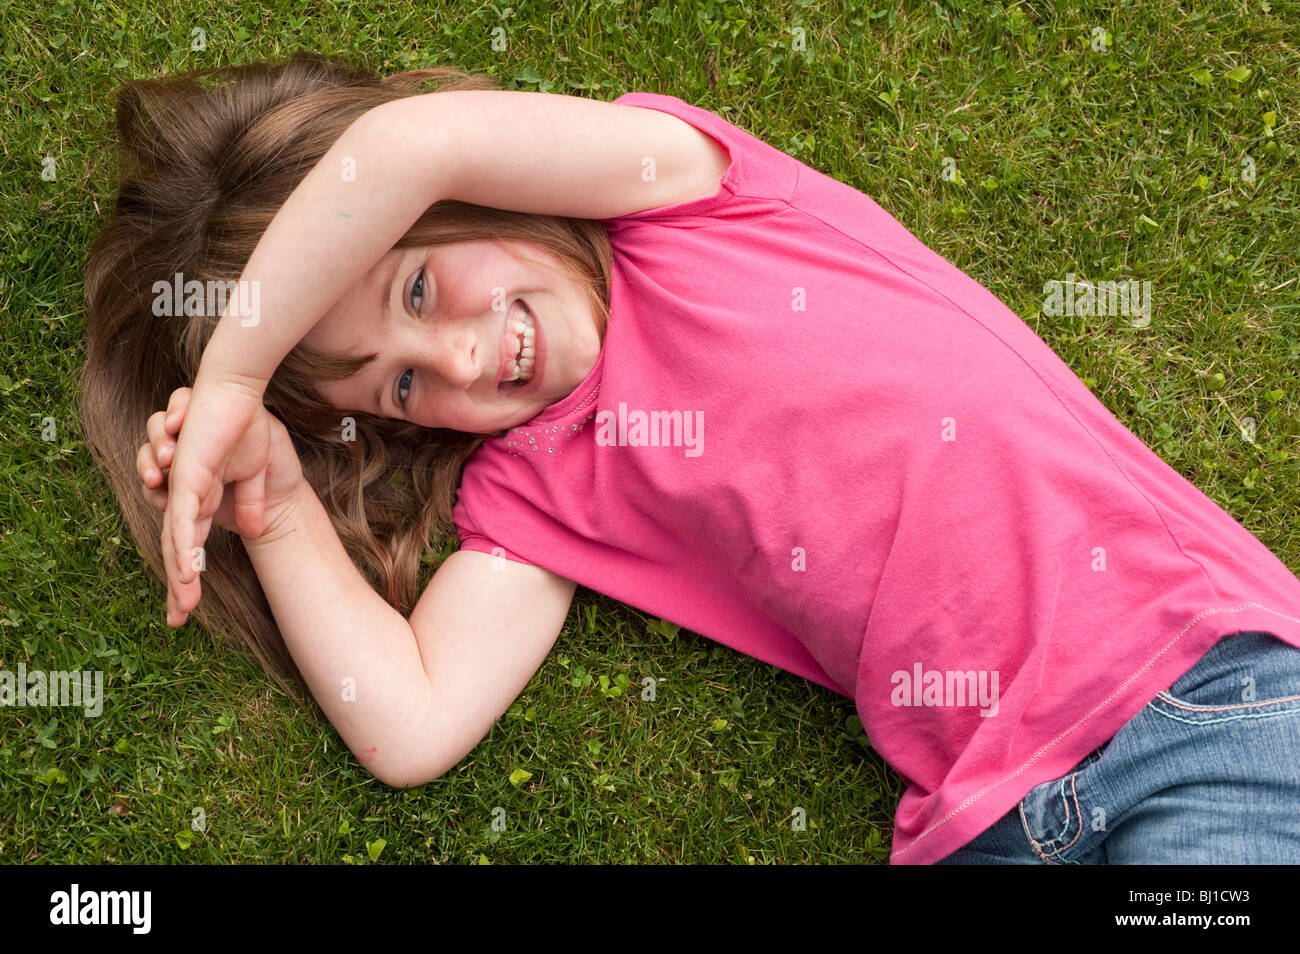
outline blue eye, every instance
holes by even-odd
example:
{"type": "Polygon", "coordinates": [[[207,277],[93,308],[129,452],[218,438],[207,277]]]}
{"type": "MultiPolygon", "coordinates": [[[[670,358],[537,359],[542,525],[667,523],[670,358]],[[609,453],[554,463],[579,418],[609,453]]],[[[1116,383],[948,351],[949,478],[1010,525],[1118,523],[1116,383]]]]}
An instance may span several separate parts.
{"type": "Polygon", "coordinates": [[[422,304],[424,293],[424,273],[422,269],[417,275],[416,279],[412,286],[411,303],[414,310],[418,312],[421,307],[415,302],[418,298],[422,304]]]}
{"type": "MultiPolygon", "coordinates": [[[[399,404],[404,410],[407,395],[402,392],[404,391],[402,382],[413,376],[413,369],[407,369],[399,378],[398,384],[399,404]]],[[[406,386],[405,391],[409,394],[409,382],[406,386]]]]}

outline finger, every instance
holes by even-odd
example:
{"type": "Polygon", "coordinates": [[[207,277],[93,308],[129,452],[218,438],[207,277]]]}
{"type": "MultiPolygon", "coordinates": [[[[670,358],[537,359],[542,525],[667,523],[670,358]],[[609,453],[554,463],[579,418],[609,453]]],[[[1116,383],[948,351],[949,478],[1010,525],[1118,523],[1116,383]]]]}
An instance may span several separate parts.
{"type": "Polygon", "coordinates": [[[157,411],[147,419],[146,430],[150,444],[156,444],[166,437],[165,422],[166,412],[162,411],[157,411]]]}
{"type": "MultiPolygon", "coordinates": [[[[174,505],[176,493],[172,490],[162,517],[162,548],[168,588],[168,625],[178,626],[184,624],[189,611],[198,606],[200,589],[198,572],[203,556],[189,543],[181,541],[178,548],[177,521],[182,512],[174,505]]],[[[190,539],[194,538],[196,516],[190,520],[190,539]]],[[[198,499],[194,501],[195,510],[202,506],[198,499]]],[[[202,528],[207,531],[207,523],[202,528]]]]}
{"type": "Polygon", "coordinates": [[[208,516],[200,519],[198,523],[199,537],[205,544],[209,536],[213,520],[212,516],[208,516]]]}
{"type": "Polygon", "coordinates": [[[200,519],[211,516],[218,508],[221,501],[223,488],[220,480],[199,477],[188,480],[190,470],[202,472],[202,468],[189,468],[173,467],[169,476],[171,500],[169,504],[172,514],[172,537],[178,574],[179,592],[186,586],[197,584],[196,570],[192,564],[196,558],[196,549],[202,546],[206,535],[198,529],[200,519]],[[202,496],[190,488],[207,486],[202,496]]]}
{"type": "Polygon", "coordinates": [[[155,449],[155,456],[161,467],[168,467],[173,463],[176,446],[176,435],[180,428],[183,415],[183,406],[179,417],[173,418],[172,415],[178,403],[174,394],[171,404],[167,412],[157,412],[150,417],[147,428],[150,440],[155,449]],[[174,424],[168,423],[174,420],[174,424]]]}
{"type": "Polygon", "coordinates": [[[174,441],[169,436],[165,436],[156,446],[155,456],[161,468],[169,468],[174,461],[176,445],[174,441]]]}
{"type": "Polygon", "coordinates": [[[168,408],[165,417],[165,426],[167,431],[174,435],[179,433],[192,390],[188,388],[177,388],[169,398],[168,408]]]}
{"type": "Polygon", "coordinates": [[[173,605],[175,579],[177,575],[177,570],[173,551],[171,547],[171,511],[167,510],[164,514],[163,523],[161,532],[164,569],[164,576],[167,587],[167,593],[165,607],[165,623],[170,626],[179,625],[174,621],[176,616],[173,605]]]}
{"type": "Polygon", "coordinates": [[[165,424],[165,412],[159,411],[149,417],[146,427],[150,444],[153,448],[154,457],[158,464],[159,470],[170,466],[174,458],[175,444],[173,435],[167,432],[165,424]]]}
{"type": "Polygon", "coordinates": [[[158,463],[151,444],[142,444],[137,453],[137,473],[148,488],[155,488],[163,481],[162,468],[158,463]]]}
{"type": "Polygon", "coordinates": [[[211,526],[211,517],[200,517],[196,523],[196,536],[198,543],[189,556],[189,569],[194,572],[194,578],[191,582],[179,585],[173,608],[186,617],[198,604],[201,594],[201,582],[202,572],[206,567],[206,552],[203,544],[206,540],[211,526]]]}
{"type": "MultiPolygon", "coordinates": [[[[183,456],[179,465],[172,465],[169,480],[171,523],[171,540],[177,572],[177,580],[181,583],[193,582],[193,573],[189,569],[190,552],[195,546],[195,523],[202,511],[203,503],[200,495],[204,493],[212,482],[212,475],[208,474],[203,466],[195,463],[192,451],[189,456],[183,456]]],[[[186,440],[183,435],[178,441],[186,440]]]]}
{"type": "Polygon", "coordinates": [[[263,531],[265,496],[265,482],[266,472],[264,468],[251,478],[236,483],[234,487],[234,499],[235,522],[241,536],[252,538],[260,537],[263,531]]]}
{"type": "Polygon", "coordinates": [[[174,625],[180,625],[199,602],[201,591],[201,577],[206,558],[203,548],[199,545],[187,554],[170,581],[170,606],[173,617],[174,625]],[[189,570],[193,578],[189,582],[181,583],[178,578],[181,570],[189,570]]]}
{"type": "Polygon", "coordinates": [[[176,609],[187,614],[197,606],[201,595],[201,575],[206,566],[206,544],[213,521],[213,514],[220,510],[220,505],[225,500],[222,485],[215,481],[206,498],[200,503],[199,514],[194,523],[194,546],[181,555],[188,563],[182,565],[181,569],[188,569],[193,576],[188,581],[177,583],[176,609]]]}
{"type": "Polygon", "coordinates": [[[170,474],[169,490],[171,497],[168,507],[170,518],[170,539],[164,542],[171,546],[176,571],[175,580],[181,583],[191,582],[193,575],[187,572],[188,556],[194,544],[195,529],[194,524],[198,515],[199,501],[196,494],[178,478],[177,470],[173,469],[170,474]]]}

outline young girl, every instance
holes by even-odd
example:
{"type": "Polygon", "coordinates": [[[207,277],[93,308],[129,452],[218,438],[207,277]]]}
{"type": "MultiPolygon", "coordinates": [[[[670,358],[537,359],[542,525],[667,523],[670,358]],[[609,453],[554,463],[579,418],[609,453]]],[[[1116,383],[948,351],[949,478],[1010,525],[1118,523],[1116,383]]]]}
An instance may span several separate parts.
{"type": "Polygon", "coordinates": [[[712,113],[670,96],[630,93],[610,102],[494,89],[487,80],[437,70],[380,80],[312,57],[285,65],[226,70],[212,89],[195,80],[128,85],[118,106],[118,129],[134,162],[90,265],[86,426],[154,570],[167,580],[170,625],[196,610],[209,628],[239,634],[277,677],[300,676],[360,762],[389,786],[421,785],[457,764],[522,690],[557,637],[578,582],[853,698],[871,742],[909,784],[897,812],[892,861],[1030,863],[1300,861],[1294,799],[1300,786],[1300,581],[1255,538],[1130,433],[1028,326],[986,290],[925,246],[867,196],[804,165],[712,113]],[[432,527],[452,521],[462,542],[415,602],[413,581],[432,527]],[[223,309],[203,301],[204,282],[237,281],[223,309]]]}

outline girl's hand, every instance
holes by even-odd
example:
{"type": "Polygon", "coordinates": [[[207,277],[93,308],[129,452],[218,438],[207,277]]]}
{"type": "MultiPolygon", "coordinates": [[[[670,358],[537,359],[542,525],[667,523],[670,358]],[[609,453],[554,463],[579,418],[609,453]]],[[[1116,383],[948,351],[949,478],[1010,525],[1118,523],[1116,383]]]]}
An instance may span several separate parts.
{"type": "MultiPolygon", "coordinates": [[[[243,532],[247,525],[239,511],[238,483],[216,489],[217,506],[210,515],[201,516],[194,525],[197,539],[205,540],[212,523],[249,538],[261,534],[263,528],[273,526],[282,512],[294,505],[295,497],[304,485],[300,463],[285,427],[262,406],[252,425],[241,438],[229,457],[228,469],[235,479],[256,484],[261,490],[259,527],[256,535],[243,532]],[[257,472],[251,478],[242,476],[255,468],[257,472]]],[[[169,590],[167,620],[170,625],[181,625],[198,600],[200,587],[197,577],[188,583],[180,583],[179,567],[197,570],[191,550],[179,565],[170,544],[175,524],[163,472],[171,466],[177,449],[176,438],[191,407],[193,391],[182,387],[171,394],[168,410],[150,416],[147,427],[150,442],[140,447],[137,456],[137,470],[143,482],[146,499],[164,513],[162,548],[169,590]]],[[[214,494],[205,495],[205,505],[214,494]]]]}
{"type": "MultiPolygon", "coordinates": [[[[187,396],[188,426],[180,434],[171,460],[169,477],[168,528],[161,543],[165,552],[169,550],[178,572],[169,585],[181,584],[194,590],[194,605],[197,601],[197,576],[191,565],[191,554],[205,542],[207,530],[221,503],[226,483],[233,483],[233,507],[236,529],[242,536],[257,538],[263,530],[264,481],[270,417],[265,410],[260,392],[246,384],[205,379],[202,366],[194,387],[187,396]]],[[[167,418],[174,414],[170,403],[167,418]]]]}

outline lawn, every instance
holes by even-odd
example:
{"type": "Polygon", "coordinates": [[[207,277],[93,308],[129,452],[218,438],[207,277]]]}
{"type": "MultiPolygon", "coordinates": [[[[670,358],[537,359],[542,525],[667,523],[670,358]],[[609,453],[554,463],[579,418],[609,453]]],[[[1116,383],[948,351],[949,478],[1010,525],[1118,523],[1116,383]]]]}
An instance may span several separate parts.
{"type": "Polygon", "coordinates": [[[367,776],[320,714],[299,710],[246,655],[225,650],[194,623],[167,628],[162,586],[148,574],[82,438],[76,411],[83,345],[82,264],[113,195],[112,102],[119,81],[313,51],[342,56],[384,72],[444,64],[496,75],[505,86],[611,99],[631,89],[671,94],[715,112],[811,166],[866,192],[932,248],[989,288],[1030,325],[1133,432],[1300,572],[1300,275],[1300,181],[1294,144],[1300,87],[1300,9],[1294,1],[1183,3],[774,3],[372,4],[37,3],[22,0],[0,7],[4,83],[0,289],[0,670],[102,670],[105,696],[102,715],[52,707],[0,708],[0,859],[36,863],[158,863],[885,862],[901,783],[869,746],[848,699],[582,589],[553,652],[511,710],[453,771],[424,787],[396,792],[367,776]],[[1077,279],[1150,281],[1150,317],[1044,313],[1045,284],[1077,279]],[[659,681],[653,700],[641,689],[647,676],[659,681]]]}

